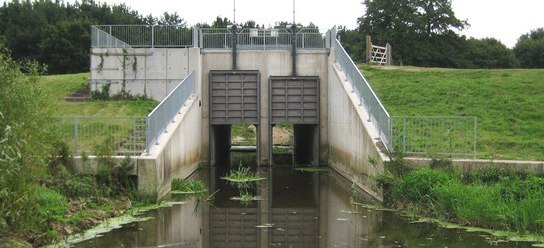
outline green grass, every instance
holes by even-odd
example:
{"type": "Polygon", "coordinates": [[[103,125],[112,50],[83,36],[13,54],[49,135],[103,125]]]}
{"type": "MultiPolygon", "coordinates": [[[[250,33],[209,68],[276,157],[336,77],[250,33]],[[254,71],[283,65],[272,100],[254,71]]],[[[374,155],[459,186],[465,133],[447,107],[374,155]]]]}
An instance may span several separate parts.
{"type": "Polygon", "coordinates": [[[524,70],[520,69],[510,70],[477,70],[455,69],[420,68],[403,67],[390,69],[384,69],[362,65],[362,70],[386,108],[394,116],[447,116],[451,115],[460,116],[478,116],[478,142],[477,149],[479,158],[529,160],[544,160],[544,70],[524,70]]]}
{"type": "Polygon", "coordinates": [[[511,231],[518,233],[531,233],[544,234],[544,178],[527,174],[517,174],[513,172],[499,171],[486,171],[467,175],[428,168],[421,168],[410,172],[392,183],[392,187],[385,194],[389,203],[396,207],[420,214],[458,223],[469,226],[475,226],[499,230],[511,231]]]}
{"type": "Polygon", "coordinates": [[[42,77],[42,82],[50,103],[54,106],[52,115],[55,116],[145,116],[159,103],[152,100],[122,100],[102,101],[80,102],[65,102],[64,97],[68,95],[88,82],[89,73],[81,73],[77,74],[55,75],[42,77]]]}

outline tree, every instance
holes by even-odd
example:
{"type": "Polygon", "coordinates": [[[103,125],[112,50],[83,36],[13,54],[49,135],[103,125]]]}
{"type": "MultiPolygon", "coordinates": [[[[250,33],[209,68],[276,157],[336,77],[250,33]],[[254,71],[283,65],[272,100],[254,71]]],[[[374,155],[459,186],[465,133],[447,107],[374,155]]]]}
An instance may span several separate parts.
{"type": "Polygon", "coordinates": [[[544,68],[544,28],[540,28],[535,30],[534,30],[527,34],[522,35],[518,40],[514,48],[514,52],[517,58],[520,62],[522,67],[527,68],[544,68]]]}
{"type": "Polygon", "coordinates": [[[503,44],[499,41],[493,38],[477,39],[472,38],[466,41],[467,46],[466,63],[464,67],[473,68],[513,68],[519,66],[519,62],[516,58],[513,51],[509,49],[503,44]]]}
{"type": "Polygon", "coordinates": [[[183,18],[182,18],[175,12],[171,14],[167,13],[169,12],[164,12],[160,19],[158,20],[158,24],[161,25],[169,25],[186,26],[186,23],[183,18]]]}
{"type": "Polygon", "coordinates": [[[217,16],[215,21],[212,23],[211,27],[214,28],[226,28],[227,26],[232,24],[232,23],[229,19],[225,17],[226,18],[222,18],[219,16],[217,16]]]}
{"type": "Polygon", "coordinates": [[[365,14],[358,19],[359,26],[358,30],[361,34],[361,38],[365,35],[370,35],[375,43],[380,44],[390,43],[393,47],[393,56],[396,61],[406,64],[425,66],[437,66],[440,64],[456,64],[448,60],[446,63],[441,63],[443,56],[431,48],[444,47],[458,47],[457,41],[459,37],[453,30],[461,30],[466,27],[467,23],[456,18],[451,7],[451,0],[364,0],[363,4],[366,8],[365,14]]]}

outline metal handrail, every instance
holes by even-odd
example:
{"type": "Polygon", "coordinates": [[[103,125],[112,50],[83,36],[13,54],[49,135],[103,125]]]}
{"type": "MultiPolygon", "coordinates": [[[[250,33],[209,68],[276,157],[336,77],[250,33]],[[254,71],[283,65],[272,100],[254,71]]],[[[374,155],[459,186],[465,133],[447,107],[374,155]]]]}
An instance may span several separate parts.
{"type": "MultiPolygon", "coordinates": [[[[291,37],[292,35],[290,30],[283,28],[260,29],[254,28],[244,28],[237,32],[238,43],[237,48],[241,50],[287,50],[291,49],[292,41],[291,37]]],[[[232,37],[233,33],[227,28],[203,28],[199,30],[199,47],[203,49],[214,50],[224,50],[232,48],[232,37]]],[[[317,28],[303,28],[297,32],[297,48],[302,49],[322,49],[326,48],[324,37],[317,28]]]]}
{"type": "Polygon", "coordinates": [[[184,79],[180,83],[147,117],[146,147],[146,150],[149,155],[152,146],[157,143],[159,136],[166,131],[167,126],[171,123],[176,114],[178,114],[184,104],[195,91],[195,72],[193,71],[184,79]]]}
{"type": "Polygon", "coordinates": [[[392,124],[390,115],[383,105],[366,79],[362,74],[359,69],[344,49],[339,40],[334,37],[330,45],[335,47],[336,61],[344,72],[347,79],[351,84],[353,90],[358,92],[359,100],[359,104],[365,106],[369,115],[368,120],[374,124],[378,131],[380,139],[388,149],[392,149],[392,124]]]}

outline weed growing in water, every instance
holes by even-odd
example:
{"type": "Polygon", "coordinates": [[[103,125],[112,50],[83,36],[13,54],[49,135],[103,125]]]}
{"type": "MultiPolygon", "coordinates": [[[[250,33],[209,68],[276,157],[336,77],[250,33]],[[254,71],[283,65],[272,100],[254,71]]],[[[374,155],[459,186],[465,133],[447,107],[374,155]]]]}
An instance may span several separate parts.
{"type": "Polygon", "coordinates": [[[176,179],[174,179],[171,184],[172,193],[175,194],[185,194],[197,196],[202,196],[208,191],[206,186],[202,181],[198,180],[176,179]]]}
{"type": "Polygon", "coordinates": [[[220,178],[226,180],[232,183],[249,183],[264,180],[265,178],[261,176],[259,172],[254,172],[250,170],[252,169],[248,167],[244,167],[240,166],[239,168],[235,170],[231,170],[227,176],[220,178]]]}

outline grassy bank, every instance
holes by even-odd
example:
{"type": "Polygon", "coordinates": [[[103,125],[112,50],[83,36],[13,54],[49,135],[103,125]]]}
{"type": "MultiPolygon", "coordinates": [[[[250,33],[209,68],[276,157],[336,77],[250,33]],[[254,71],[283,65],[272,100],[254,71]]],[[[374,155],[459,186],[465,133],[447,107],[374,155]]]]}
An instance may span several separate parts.
{"type": "Polygon", "coordinates": [[[64,98],[79,88],[83,87],[88,81],[89,73],[80,73],[78,74],[54,75],[42,77],[41,82],[46,93],[49,103],[53,106],[52,111],[52,115],[57,116],[145,116],[159,103],[155,101],[141,99],[131,100],[91,101],[89,102],[65,102],[64,98]]]}
{"type": "Polygon", "coordinates": [[[389,178],[385,184],[386,188],[386,201],[390,206],[419,215],[427,216],[467,226],[475,226],[524,234],[529,233],[535,233],[539,235],[544,235],[544,177],[525,174],[518,174],[502,170],[491,170],[470,174],[463,174],[446,169],[438,169],[422,168],[411,171],[397,179],[389,178]]]}
{"type": "Polygon", "coordinates": [[[544,83],[544,70],[468,70],[402,67],[385,69],[363,65],[362,70],[390,114],[396,116],[406,115],[425,116],[444,116],[453,115],[478,117],[478,157],[496,159],[544,160],[544,83]]]}

